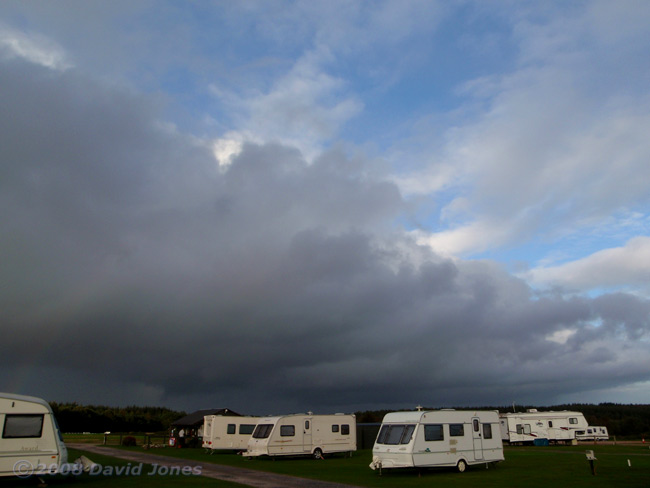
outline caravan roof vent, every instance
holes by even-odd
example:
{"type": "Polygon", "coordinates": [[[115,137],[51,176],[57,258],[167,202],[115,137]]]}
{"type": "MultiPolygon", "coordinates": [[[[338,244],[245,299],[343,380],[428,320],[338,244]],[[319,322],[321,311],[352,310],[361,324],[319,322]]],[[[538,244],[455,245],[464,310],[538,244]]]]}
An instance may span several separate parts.
{"type": "Polygon", "coordinates": [[[535,408],[531,408],[533,409],[527,409],[527,412],[532,413],[536,413],[539,411],[535,408]]]}

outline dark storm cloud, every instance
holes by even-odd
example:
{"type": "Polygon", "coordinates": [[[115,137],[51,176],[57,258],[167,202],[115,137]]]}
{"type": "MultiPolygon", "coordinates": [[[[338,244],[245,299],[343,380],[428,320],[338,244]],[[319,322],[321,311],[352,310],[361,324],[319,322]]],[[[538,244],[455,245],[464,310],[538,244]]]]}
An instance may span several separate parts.
{"type": "Polygon", "coordinates": [[[227,170],[220,170],[207,147],[159,123],[160,108],[155,100],[85,79],[73,71],[56,72],[17,61],[3,63],[0,73],[0,192],[0,250],[2,254],[2,347],[0,379],[19,388],[40,388],[50,399],[132,403],[156,401],[191,409],[195,400],[208,407],[213,401],[248,412],[393,406],[508,403],[514,399],[547,402],[564,393],[650,380],[648,341],[650,306],[646,300],[622,293],[593,299],[538,296],[524,283],[491,262],[449,260],[416,245],[395,223],[408,208],[394,185],[372,176],[372,166],[332,150],[308,165],[297,150],[279,145],[247,145],[227,170]],[[91,390],[95,399],[82,397],[91,390]]]}

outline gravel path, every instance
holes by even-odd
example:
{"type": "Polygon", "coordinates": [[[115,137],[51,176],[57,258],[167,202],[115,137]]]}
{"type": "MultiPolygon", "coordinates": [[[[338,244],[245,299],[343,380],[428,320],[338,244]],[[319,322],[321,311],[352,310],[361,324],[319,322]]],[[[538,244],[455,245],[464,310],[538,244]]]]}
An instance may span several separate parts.
{"type": "Polygon", "coordinates": [[[182,459],[139,452],[126,451],[109,447],[76,443],[65,443],[71,448],[127,460],[139,463],[154,464],[161,466],[187,466],[200,469],[201,475],[203,476],[260,488],[356,488],[349,485],[315,480],[248,469],[182,459]]]}

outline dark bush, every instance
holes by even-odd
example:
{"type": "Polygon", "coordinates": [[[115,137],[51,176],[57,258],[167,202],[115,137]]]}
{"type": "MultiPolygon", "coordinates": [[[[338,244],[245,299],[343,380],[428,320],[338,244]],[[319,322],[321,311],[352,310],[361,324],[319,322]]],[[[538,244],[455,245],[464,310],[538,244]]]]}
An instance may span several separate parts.
{"type": "Polygon", "coordinates": [[[186,447],[192,448],[196,448],[201,447],[202,443],[201,439],[197,437],[191,437],[193,438],[186,439],[186,447]]]}
{"type": "Polygon", "coordinates": [[[122,446],[136,446],[136,441],[135,437],[131,436],[127,436],[123,438],[122,442],[122,446]]]}

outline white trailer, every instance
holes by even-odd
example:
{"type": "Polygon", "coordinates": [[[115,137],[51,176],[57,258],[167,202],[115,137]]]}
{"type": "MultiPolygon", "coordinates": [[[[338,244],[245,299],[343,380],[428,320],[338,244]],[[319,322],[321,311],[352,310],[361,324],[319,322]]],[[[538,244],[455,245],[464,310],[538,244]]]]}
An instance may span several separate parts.
{"type": "Polygon", "coordinates": [[[237,450],[242,451],[246,450],[249,440],[260,417],[233,416],[209,415],[204,417],[203,438],[203,447],[207,449],[217,450],[221,449],[228,450],[237,450]]]}
{"type": "Polygon", "coordinates": [[[577,430],[587,430],[588,424],[582,412],[570,411],[554,411],[540,412],[535,409],[530,409],[525,412],[500,414],[501,435],[503,440],[513,444],[535,443],[536,440],[546,439],[550,443],[569,443],[575,440],[577,430]]]}
{"type": "Polygon", "coordinates": [[[393,412],[386,414],[373,448],[373,460],[369,467],[373,469],[384,469],[418,467],[455,467],[462,473],[468,465],[493,463],[504,460],[503,447],[499,429],[499,420],[497,411],[464,411],[444,409],[432,411],[393,412]]]}
{"type": "Polygon", "coordinates": [[[17,476],[25,478],[34,475],[54,474],[58,472],[61,466],[67,462],[67,451],[51,408],[48,403],[41,399],[33,397],[4,393],[0,393],[0,476],[17,476]]]}
{"type": "Polygon", "coordinates": [[[578,441],[588,441],[609,440],[609,436],[608,432],[607,427],[603,426],[589,426],[584,430],[575,430],[575,436],[578,441]]]}
{"type": "Polygon", "coordinates": [[[247,457],[293,455],[310,455],[319,458],[328,453],[351,452],[356,451],[356,416],[348,414],[316,415],[309,413],[260,418],[258,423],[248,443],[248,448],[242,455],[247,457]]]}

